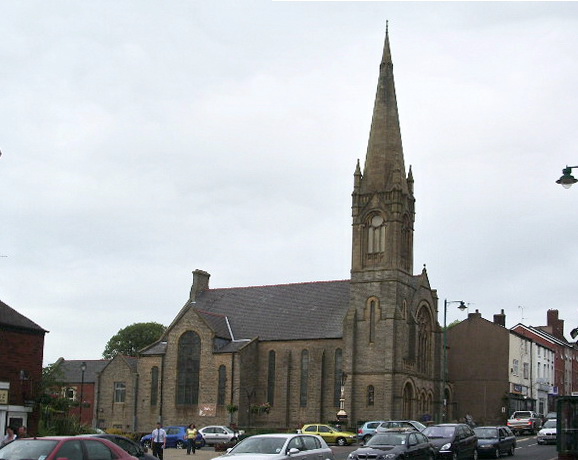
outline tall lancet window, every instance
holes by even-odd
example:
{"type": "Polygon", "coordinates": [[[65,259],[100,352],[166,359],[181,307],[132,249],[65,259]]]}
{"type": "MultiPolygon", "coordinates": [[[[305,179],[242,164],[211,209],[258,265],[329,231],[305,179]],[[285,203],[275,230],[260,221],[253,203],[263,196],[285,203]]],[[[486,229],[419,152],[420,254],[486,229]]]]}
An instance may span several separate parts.
{"type": "Polygon", "coordinates": [[[402,260],[405,267],[409,269],[409,267],[411,256],[411,248],[412,240],[410,220],[408,216],[404,214],[403,221],[402,231],[401,254],[402,260]]]}
{"type": "Polygon", "coordinates": [[[201,341],[199,335],[195,332],[191,331],[187,331],[180,336],[178,343],[177,369],[177,389],[176,400],[177,404],[198,404],[201,345],[201,341]]]}
{"type": "Polygon", "coordinates": [[[417,356],[418,360],[418,371],[424,373],[428,373],[431,369],[431,362],[432,342],[431,338],[432,332],[432,320],[428,309],[424,305],[419,311],[417,319],[418,325],[418,352],[417,356]]]}
{"type": "Polygon", "coordinates": [[[367,241],[367,254],[379,254],[385,252],[385,222],[382,216],[378,214],[374,214],[374,215],[370,217],[368,224],[367,241]]]}

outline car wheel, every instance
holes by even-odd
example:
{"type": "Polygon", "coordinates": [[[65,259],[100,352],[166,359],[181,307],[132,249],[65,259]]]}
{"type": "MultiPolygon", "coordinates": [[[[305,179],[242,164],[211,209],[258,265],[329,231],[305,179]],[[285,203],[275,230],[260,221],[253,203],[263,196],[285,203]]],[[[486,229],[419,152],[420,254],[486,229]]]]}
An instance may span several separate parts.
{"type": "Polygon", "coordinates": [[[143,442],[143,446],[149,449],[153,448],[152,447],[151,441],[148,440],[143,442]]]}
{"type": "Polygon", "coordinates": [[[368,434],[363,437],[363,443],[366,444],[372,436],[368,434]]]}
{"type": "Polygon", "coordinates": [[[347,445],[346,439],[341,437],[336,440],[336,444],[339,446],[343,446],[347,445]]]}
{"type": "Polygon", "coordinates": [[[514,456],[515,452],[515,446],[512,445],[508,451],[508,455],[510,456],[514,456]]]}
{"type": "Polygon", "coordinates": [[[179,440],[178,442],[177,440],[176,447],[178,449],[183,449],[185,447],[185,443],[183,441],[179,440]]]}
{"type": "Polygon", "coordinates": [[[500,452],[499,448],[496,448],[494,452],[494,458],[500,458],[500,452]]]}

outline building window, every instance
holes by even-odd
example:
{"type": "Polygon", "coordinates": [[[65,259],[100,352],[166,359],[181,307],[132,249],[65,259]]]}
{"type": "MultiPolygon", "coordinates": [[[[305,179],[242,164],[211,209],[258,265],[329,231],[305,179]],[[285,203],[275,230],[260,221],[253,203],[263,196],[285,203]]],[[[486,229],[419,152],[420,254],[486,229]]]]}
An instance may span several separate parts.
{"type": "Polygon", "coordinates": [[[218,386],[217,405],[225,405],[226,379],[226,368],[224,365],[220,365],[218,373],[218,386]]]}
{"type": "Polygon", "coordinates": [[[515,359],[513,360],[513,364],[512,371],[513,375],[519,375],[519,360],[515,359]]]}
{"type": "Polygon", "coordinates": [[[428,309],[424,306],[419,311],[417,320],[418,322],[418,349],[417,353],[418,363],[418,370],[423,373],[427,373],[431,368],[431,347],[432,321],[428,309]]]}
{"type": "Polygon", "coordinates": [[[376,303],[375,299],[370,301],[369,314],[369,343],[374,343],[375,339],[376,317],[375,319],[376,311],[376,303]]]}
{"type": "Polygon", "coordinates": [[[114,385],[114,402],[117,403],[124,403],[126,399],[126,386],[124,382],[115,382],[114,385]]]}
{"type": "Polygon", "coordinates": [[[367,406],[372,406],[374,405],[375,397],[375,392],[374,387],[373,385],[369,385],[367,388],[367,406]]]}
{"type": "Polygon", "coordinates": [[[268,359],[268,367],[267,390],[267,402],[272,406],[274,405],[275,393],[275,385],[276,363],[276,356],[275,351],[271,350],[270,349],[268,359]]]}
{"type": "Polygon", "coordinates": [[[368,224],[367,247],[367,254],[377,254],[385,252],[385,221],[381,215],[375,214],[370,219],[368,224]]]}
{"type": "Polygon", "coordinates": [[[67,387],[69,388],[65,388],[63,392],[64,396],[64,398],[69,400],[71,401],[75,401],[76,397],[76,389],[71,387],[67,387]]]}
{"type": "Polygon", "coordinates": [[[343,370],[343,357],[341,349],[336,349],[335,353],[334,366],[334,407],[340,407],[341,389],[342,378],[343,370]]]}
{"type": "Polygon", "coordinates": [[[151,385],[150,402],[152,406],[153,406],[157,405],[158,399],[159,374],[159,369],[157,366],[153,366],[151,370],[151,385]]]}
{"type": "Polygon", "coordinates": [[[307,407],[308,395],[308,390],[309,368],[309,353],[307,350],[303,350],[301,354],[301,366],[300,389],[300,407],[307,407]]]}
{"type": "Polygon", "coordinates": [[[177,404],[198,404],[200,364],[201,342],[198,334],[192,331],[188,331],[181,335],[178,344],[177,371],[177,404]]]}
{"type": "Polygon", "coordinates": [[[523,378],[525,379],[529,379],[529,363],[523,363],[523,378]]]}

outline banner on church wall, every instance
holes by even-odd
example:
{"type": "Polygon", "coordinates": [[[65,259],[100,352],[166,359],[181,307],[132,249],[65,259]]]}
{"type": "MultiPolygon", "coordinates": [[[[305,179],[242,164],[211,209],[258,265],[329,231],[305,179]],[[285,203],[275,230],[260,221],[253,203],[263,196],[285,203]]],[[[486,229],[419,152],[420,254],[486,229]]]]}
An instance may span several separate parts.
{"type": "Polygon", "coordinates": [[[199,407],[199,416],[204,417],[214,417],[216,414],[216,404],[200,404],[199,407]]]}

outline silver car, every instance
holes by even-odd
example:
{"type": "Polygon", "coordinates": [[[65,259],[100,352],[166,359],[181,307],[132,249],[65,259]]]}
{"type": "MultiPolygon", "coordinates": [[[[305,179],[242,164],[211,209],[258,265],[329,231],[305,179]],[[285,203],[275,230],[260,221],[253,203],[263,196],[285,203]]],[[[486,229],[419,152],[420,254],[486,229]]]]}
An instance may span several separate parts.
{"type": "Polygon", "coordinates": [[[224,443],[236,443],[238,440],[241,433],[227,426],[211,425],[212,426],[207,426],[200,429],[199,432],[203,437],[207,445],[212,445],[224,443]]]}
{"type": "Polygon", "coordinates": [[[334,460],[334,456],[332,451],[323,439],[319,435],[296,434],[291,433],[285,434],[273,434],[255,435],[244,439],[232,448],[228,449],[227,453],[219,457],[215,457],[213,460],[217,459],[240,458],[255,460],[272,460],[303,459],[334,460]]]}

